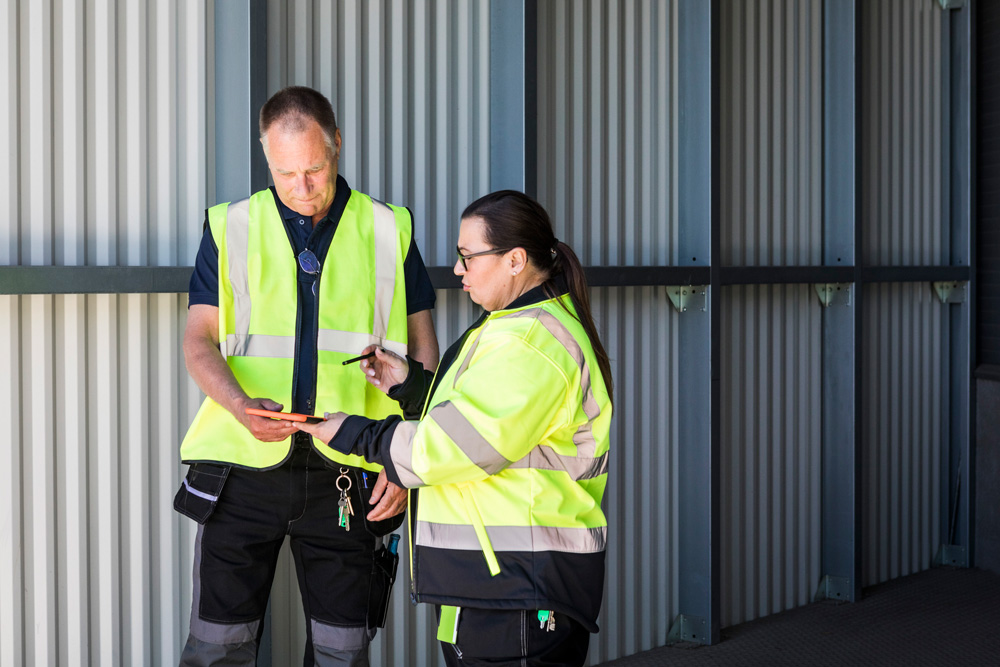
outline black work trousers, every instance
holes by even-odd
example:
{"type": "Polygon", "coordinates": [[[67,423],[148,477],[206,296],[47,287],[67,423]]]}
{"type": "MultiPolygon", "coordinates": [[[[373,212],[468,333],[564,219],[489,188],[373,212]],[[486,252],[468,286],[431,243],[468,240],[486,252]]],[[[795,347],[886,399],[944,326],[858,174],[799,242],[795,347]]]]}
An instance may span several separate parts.
{"type": "Polygon", "coordinates": [[[585,664],[591,634],[579,623],[566,615],[556,614],[555,629],[547,630],[542,628],[536,611],[462,608],[458,623],[456,644],[441,642],[445,663],[451,667],[508,666],[536,667],[551,666],[577,667],[585,664]]]}
{"type": "Polygon", "coordinates": [[[349,492],[355,512],[349,531],[338,525],[339,467],[335,468],[310,447],[296,447],[286,462],[273,470],[259,471],[232,468],[213,513],[199,529],[196,545],[191,633],[181,664],[201,664],[207,655],[241,655],[226,664],[244,664],[251,653],[255,656],[279,551],[285,537],[289,536],[307,625],[305,664],[367,664],[367,648],[374,631],[369,631],[366,620],[375,540],[365,529],[361,499],[353,483],[349,492]]]}

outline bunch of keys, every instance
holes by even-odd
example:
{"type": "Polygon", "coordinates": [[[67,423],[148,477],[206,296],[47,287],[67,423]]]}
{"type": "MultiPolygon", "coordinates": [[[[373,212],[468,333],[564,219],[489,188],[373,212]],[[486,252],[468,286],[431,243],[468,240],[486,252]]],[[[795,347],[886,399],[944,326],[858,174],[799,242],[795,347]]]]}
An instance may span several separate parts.
{"type": "Polygon", "coordinates": [[[340,492],[340,498],[338,501],[338,506],[339,526],[348,531],[350,530],[350,518],[354,513],[350,498],[348,492],[352,485],[352,479],[346,474],[350,471],[346,468],[340,467],[340,475],[335,481],[337,488],[340,492]],[[342,486],[341,480],[346,481],[346,486],[342,486]]]}

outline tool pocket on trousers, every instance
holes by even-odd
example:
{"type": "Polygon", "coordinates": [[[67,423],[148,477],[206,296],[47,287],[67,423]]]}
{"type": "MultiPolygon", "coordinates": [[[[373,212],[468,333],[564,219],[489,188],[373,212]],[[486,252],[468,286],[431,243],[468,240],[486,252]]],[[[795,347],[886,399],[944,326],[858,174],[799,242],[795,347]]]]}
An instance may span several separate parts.
{"type": "Polygon", "coordinates": [[[398,562],[397,548],[399,535],[391,535],[389,545],[381,544],[377,546],[373,556],[373,567],[370,583],[367,614],[367,627],[372,630],[384,627],[387,615],[392,588],[396,577],[398,562]]]}
{"type": "Polygon", "coordinates": [[[366,531],[375,537],[381,537],[391,533],[401,526],[405,517],[405,511],[392,517],[378,521],[368,521],[367,514],[375,507],[370,504],[372,491],[379,474],[361,469],[352,469],[355,484],[360,500],[359,507],[363,508],[361,513],[366,531]]]}
{"type": "Polygon", "coordinates": [[[174,509],[180,513],[194,520],[200,524],[204,524],[214,511],[232,466],[209,463],[195,463],[190,466],[187,474],[174,498],[174,509]]]}

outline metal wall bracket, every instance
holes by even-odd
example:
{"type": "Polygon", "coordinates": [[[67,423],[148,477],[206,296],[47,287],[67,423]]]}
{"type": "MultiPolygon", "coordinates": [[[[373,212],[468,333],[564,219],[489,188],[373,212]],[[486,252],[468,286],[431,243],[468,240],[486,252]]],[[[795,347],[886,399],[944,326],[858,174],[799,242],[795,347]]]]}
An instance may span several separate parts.
{"type": "Polygon", "coordinates": [[[934,559],[934,564],[941,566],[968,567],[968,562],[967,551],[964,546],[943,544],[934,559]]]}
{"type": "Polygon", "coordinates": [[[816,283],[814,287],[821,303],[823,307],[828,307],[832,305],[838,305],[851,306],[851,291],[852,283],[816,283]]]}
{"type": "Polygon", "coordinates": [[[706,297],[708,286],[704,285],[695,286],[689,285],[683,285],[681,286],[666,286],[667,295],[675,308],[679,312],[684,312],[688,310],[698,310],[705,311],[707,301],[706,297]]]}
{"type": "Polygon", "coordinates": [[[680,614],[675,619],[668,634],[667,641],[668,645],[680,642],[689,642],[703,644],[708,643],[708,628],[706,619],[696,616],[680,614]]]}
{"type": "Polygon", "coordinates": [[[851,597],[851,580],[847,577],[841,577],[824,575],[820,582],[814,597],[814,602],[826,600],[831,600],[850,601],[851,597]]]}
{"type": "Polygon", "coordinates": [[[966,301],[968,281],[947,281],[943,282],[933,282],[932,286],[942,304],[957,303],[962,303],[966,301]]]}

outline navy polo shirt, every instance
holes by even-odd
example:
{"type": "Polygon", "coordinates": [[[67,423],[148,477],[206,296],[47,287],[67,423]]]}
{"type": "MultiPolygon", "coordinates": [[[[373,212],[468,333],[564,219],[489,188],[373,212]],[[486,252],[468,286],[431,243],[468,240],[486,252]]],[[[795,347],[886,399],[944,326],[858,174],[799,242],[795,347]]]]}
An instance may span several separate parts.
{"type": "MultiPolygon", "coordinates": [[[[292,406],[283,406],[286,411],[313,414],[317,365],[317,315],[318,305],[312,291],[313,281],[319,278],[298,268],[298,313],[292,406]]],[[[310,216],[300,215],[283,204],[272,186],[271,191],[283,220],[295,256],[307,249],[312,250],[322,266],[351,192],[348,183],[338,174],[335,197],[327,216],[313,227],[310,216]]],[[[205,229],[189,286],[189,305],[202,304],[218,307],[218,250],[208,226],[206,215],[205,229]]],[[[437,299],[424,264],[411,233],[411,240],[404,262],[404,276],[408,315],[433,308],[437,299]]]]}

